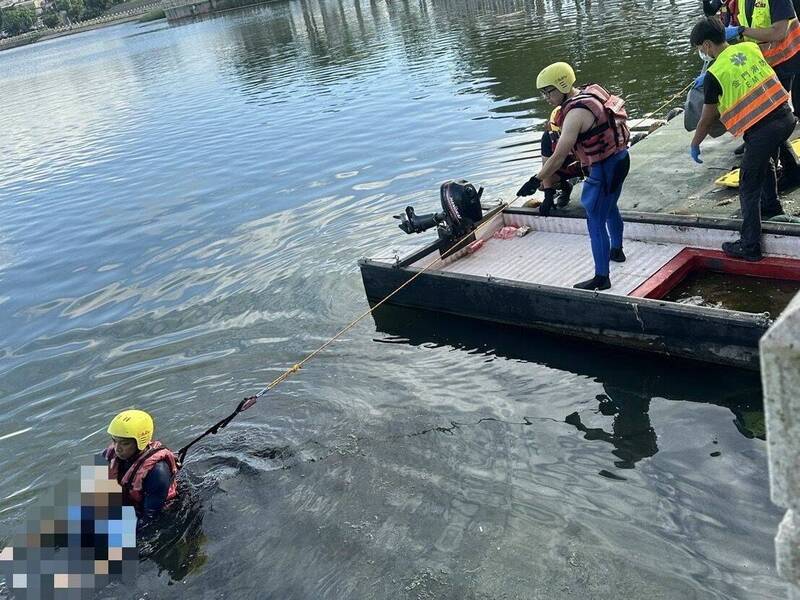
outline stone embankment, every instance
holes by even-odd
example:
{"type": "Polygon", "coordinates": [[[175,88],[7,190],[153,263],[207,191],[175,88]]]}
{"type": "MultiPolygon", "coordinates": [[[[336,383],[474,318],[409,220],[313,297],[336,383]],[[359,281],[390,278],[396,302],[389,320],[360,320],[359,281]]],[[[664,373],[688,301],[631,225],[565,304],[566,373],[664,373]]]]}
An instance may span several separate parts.
{"type": "Polygon", "coordinates": [[[162,8],[161,0],[153,2],[145,3],[129,3],[136,6],[125,7],[121,10],[113,10],[96,18],[54,28],[44,28],[16,36],[0,40],[0,50],[8,49],[37,42],[91,30],[110,25],[136,20],[148,12],[162,8]]]}
{"type": "Polygon", "coordinates": [[[232,9],[241,8],[265,3],[271,0],[164,0],[162,6],[168,21],[175,21],[232,9]]]}
{"type": "Polygon", "coordinates": [[[760,341],[761,366],[770,474],[771,496],[773,503],[787,509],[775,539],[777,570],[789,583],[789,600],[800,600],[800,467],[800,377],[800,294],[798,294],[760,341]]]}

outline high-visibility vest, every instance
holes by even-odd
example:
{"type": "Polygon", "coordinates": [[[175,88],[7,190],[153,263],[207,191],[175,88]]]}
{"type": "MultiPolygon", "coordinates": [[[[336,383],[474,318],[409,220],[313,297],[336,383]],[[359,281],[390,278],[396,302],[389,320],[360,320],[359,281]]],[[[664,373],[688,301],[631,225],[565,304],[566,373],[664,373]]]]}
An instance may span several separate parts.
{"type": "Polygon", "coordinates": [[[750,42],[743,42],[724,49],[708,69],[718,81],[722,89],[719,105],[720,119],[730,133],[739,137],[759,121],[789,100],[789,95],[781,84],[771,66],[767,64],[757,44],[750,42]]]}
{"type": "MultiPolygon", "coordinates": [[[[800,51],[800,23],[797,18],[789,19],[787,35],[783,40],[767,43],[759,43],[764,57],[771,66],[777,66],[791,58],[800,51]]],[[[769,28],[773,24],[771,18],[769,0],[756,0],[750,20],[746,15],[745,6],[747,0],[738,0],[738,20],[741,25],[752,28],[769,28]]]]}

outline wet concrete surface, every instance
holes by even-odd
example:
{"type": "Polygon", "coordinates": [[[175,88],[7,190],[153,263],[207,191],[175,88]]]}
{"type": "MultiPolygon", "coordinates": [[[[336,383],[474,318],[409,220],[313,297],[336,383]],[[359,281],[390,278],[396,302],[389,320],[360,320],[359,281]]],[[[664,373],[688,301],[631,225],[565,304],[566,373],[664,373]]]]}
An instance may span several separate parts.
{"type": "MultiPolygon", "coordinates": [[[[739,219],[738,189],[719,186],[715,182],[720,176],[738,167],[742,156],[733,154],[743,141],[728,134],[715,139],[708,137],[701,146],[703,164],[697,164],[691,158],[688,151],[693,133],[685,131],[682,115],[679,115],[631,147],[631,170],[624,184],[619,203],[621,212],[639,212],[739,219]]],[[[800,186],[779,194],[786,215],[800,217],[800,186]]],[[[573,191],[571,204],[561,214],[583,214],[579,200],[582,185],[578,184],[573,191]]],[[[800,137],[800,130],[796,130],[792,139],[800,137]]]]}

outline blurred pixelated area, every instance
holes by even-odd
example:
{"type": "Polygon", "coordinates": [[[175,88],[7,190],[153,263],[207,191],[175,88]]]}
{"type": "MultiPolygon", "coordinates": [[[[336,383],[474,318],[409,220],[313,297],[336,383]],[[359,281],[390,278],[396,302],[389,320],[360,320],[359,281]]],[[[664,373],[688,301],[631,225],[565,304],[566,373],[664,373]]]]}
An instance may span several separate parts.
{"type": "Polygon", "coordinates": [[[80,466],[80,477],[71,477],[55,486],[41,501],[28,512],[25,523],[0,553],[0,580],[5,579],[5,585],[0,584],[0,592],[16,599],[81,599],[94,597],[94,592],[114,581],[129,583],[135,579],[138,567],[138,555],[136,547],[136,515],[133,506],[123,506],[121,486],[114,480],[108,479],[108,466],[98,458],[96,464],[80,466]]]}

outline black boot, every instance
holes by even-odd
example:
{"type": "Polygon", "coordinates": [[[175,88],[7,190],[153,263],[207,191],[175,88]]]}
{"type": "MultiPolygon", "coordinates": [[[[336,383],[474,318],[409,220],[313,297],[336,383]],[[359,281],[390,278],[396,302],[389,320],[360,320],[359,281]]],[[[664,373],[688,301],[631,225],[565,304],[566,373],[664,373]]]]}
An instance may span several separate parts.
{"type": "Polygon", "coordinates": [[[626,257],[623,251],[622,247],[618,248],[610,248],[610,260],[616,262],[626,262],[626,257]]]}
{"type": "Polygon", "coordinates": [[[556,191],[554,188],[547,188],[543,190],[544,192],[544,199],[542,203],[539,208],[539,214],[542,216],[548,216],[553,208],[556,191]]]}
{"type": "Polygon", "coordinates": [[[590,290],[605,290],[611,287],[609,276],[595,275],[592,279],[575,284],[572,288],[590,290]]]}
{"type": "Polygon", "coordinates": [[[733,242],[726,242],[722,244],[722,249],[726,256],[733,258],[741,259],[749,261],[760,261],[763,257],[759,246],[752,248],[745,248],[743,245],[741,239],[733,242]]]}
{"type": "Polygon", "coordinates": [[[561,188],[557,198],[556,206],[559,208],[563,208],[567,206],[570,201],[570,196],[573,189],[573,185],[566,179],[562,180],[560,188],[561,188]]]}
{"type": "Polygon", "coordinates": [[[780,173],[777,182],[778,191],[786,191],[800,185],[800,168],[788,142],[782,144],[779,148],[779,161],[780,173]]]}
{"type": "Polygon", "coordinates": [[[781,175],[777,178],[777,190],[780,192],[784,192],[792,189],[800,185],[800,168],[796,167],[791,167],[787,169],[785,168],[781,171],[781,175]]]}
{"type": "Polygon", "coordinates": [[[767,207],[762,206],[760,212],[762,220],[767,220],[780,215],[784,215],[785,211],[779,201],[778,203],[767,207]]]}

